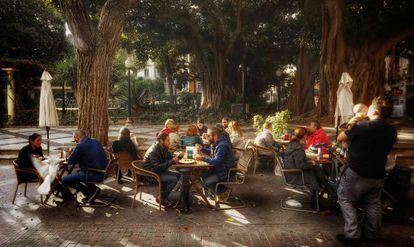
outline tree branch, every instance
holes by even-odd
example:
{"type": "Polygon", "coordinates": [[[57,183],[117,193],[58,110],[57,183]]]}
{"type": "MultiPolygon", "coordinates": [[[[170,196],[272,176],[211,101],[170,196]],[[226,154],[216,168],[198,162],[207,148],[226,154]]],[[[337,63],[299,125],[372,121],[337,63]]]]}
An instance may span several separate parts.
{"type": "Polygon", "coordinates": [[[229,39],[225,53],[225,57],[226,56],[230,53],[234,46],[236,42],[240,36],[242,32],[242,9],[240,1],[237,1],[237,6],[236,15],[237,21],[236,26],[234,31],[231,35],[229,39]]]}
{"type": "Polygon", "coordinates": [[[407,38],[411,36],[414,36],[414,27],[409,27],[409,28],[405,30],[395,34],[390,35],[388,38],[381,42],[382,43],[382,47],[381,45],[380,50],[384,53],[385,53],[396,46],[398,43],[407,38]]]}
{"type": "Polygon", "coordinates": [[[96,26],[94,26],[92,21],[89,15],[88,9],[83,0],[62,0],[62,6],[65,18],[68,24],[68,26],[73,36],[74,44],[75,48],[81,51],[85,51],[89,49],[93,44],[94,37],[96,32],[96,26]]]}
{"type": "Polygon", "coordinates": [[[115,40],[118,40],[125,22],[126,18],[126,14],[129,9],[138,5],[138,0],[107,0],[101,11],[99,24],[98,25],[98,30],[99,34],[104,40],[110,44],[115,40]]]}

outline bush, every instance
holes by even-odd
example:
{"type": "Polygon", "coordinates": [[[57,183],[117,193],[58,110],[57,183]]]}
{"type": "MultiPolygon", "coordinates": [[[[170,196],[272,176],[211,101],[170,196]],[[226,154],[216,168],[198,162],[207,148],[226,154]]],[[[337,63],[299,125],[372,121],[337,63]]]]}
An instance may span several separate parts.
{"type": "Polygon", "coordinates": [[[278,112],[275,113],[277,114],[267,116],[266,119],[261,115],[255,115],[253,118],[253,128],[255,128],[260,133],[263,129],[263,125],[266,121],[272,124],[272,131],[275,137],[279,136],[286,132],[289,128],[288,123],[292,116],[291,115],[290,111],[286,110],[278,112]]]}

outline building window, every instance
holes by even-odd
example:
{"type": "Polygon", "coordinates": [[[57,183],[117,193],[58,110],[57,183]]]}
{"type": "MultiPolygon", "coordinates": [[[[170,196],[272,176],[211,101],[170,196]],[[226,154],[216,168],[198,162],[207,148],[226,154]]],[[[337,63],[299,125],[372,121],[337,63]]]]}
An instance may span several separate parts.
{"type": "Polygon", "coordinates": [[[145,78],[149,77],[149,71],[150,70],[146,69],[144,71],[144,77],[147,77],[145,78]]]}

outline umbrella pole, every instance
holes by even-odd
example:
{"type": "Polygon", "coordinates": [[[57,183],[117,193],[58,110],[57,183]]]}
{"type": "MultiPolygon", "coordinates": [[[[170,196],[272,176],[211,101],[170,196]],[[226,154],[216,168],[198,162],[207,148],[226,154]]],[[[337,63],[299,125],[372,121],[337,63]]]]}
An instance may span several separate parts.
{"type": "Polygon", "coordinates": [[[47,147],[48,155],[50,155],[50,150],[49,135],[50,127],[48,126],[46,126],[47,140],[47,147]]]}

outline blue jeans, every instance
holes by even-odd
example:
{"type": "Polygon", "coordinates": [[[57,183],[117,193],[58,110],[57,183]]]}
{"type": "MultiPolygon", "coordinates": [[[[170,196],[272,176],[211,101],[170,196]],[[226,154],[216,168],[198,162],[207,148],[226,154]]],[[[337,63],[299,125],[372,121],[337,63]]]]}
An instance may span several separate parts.
{"type": "Polygon", "coordinates": [[[90,184],[86,182],[99,182],[103,180],[103,174],[99,173],[95,173],[91,172],[87,173],[84,171],[78,171],[78,172],[67,175],[63,177],[62,181],[62,185],[65,187],[70,187],[76,189],[80,191],[87,197],[88,197],[93,193],[96,188],[95,184],[90,184]],[[86,186],[82,184],[82,183],[86,183],[86,186]]]}
{"type": "MultiPolygon", "coordinates": [[[[215,188],[217,183],[222,182],[215,172],[208,172],[202,176],[203,186],[208,189],[210,193],[215,194],[215,188]]],[[[226,187],[222,185],[219,185],[217,191],[218,189],[217,193],[218,195],[222,193],[226,190],[226,187]]]]}
{"type": "Polygon", "coordinates": [[[348,238],[362,238],[362,231],[361,226],[358,221],[357,206],[358,205],[362,206],[365,211],[364,233],[365,237],[374,239],[378,237],[381,227],[382,214],[381,197],[381,193],[384,183],[384,179],[375,179],[362,177],[360,176],[350,168],[347,168],[340,181],[338,192],[338,197],[345,223],[344,228],[344,235],[348,238]]]}
{"type": "Polygon", "coordinates": [[[175,172],[167,171],[165,171],[158,174],[160,176],[163,187],[163,191],[161,197],[163,199],[167,199],[169,195],[178,182],[180,178],[180,174],[179,174],[175,172]]]}

